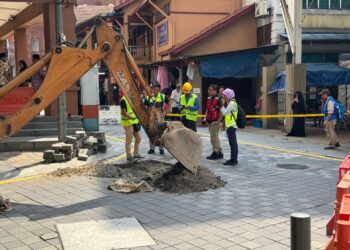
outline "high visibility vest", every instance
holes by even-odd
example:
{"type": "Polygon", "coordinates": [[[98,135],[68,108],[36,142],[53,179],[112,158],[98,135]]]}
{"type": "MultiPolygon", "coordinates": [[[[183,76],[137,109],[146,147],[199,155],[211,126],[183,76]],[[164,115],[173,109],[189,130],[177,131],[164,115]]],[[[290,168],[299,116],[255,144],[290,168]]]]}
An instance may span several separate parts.
{"type": "Polygon", "coordinates": [[[122,114],[124,113],[122,111],[121,120],[121,125],[125,127],[127,126],[131,126],[131,125],[139,123],[139,121],[136,116],[134,112],[129,103],[125,97],[124,97],[120,100],[124,100],[126,104],[126,111],[130,116],[131,117],[136,119],[130,119],[122,114]]]}
{"type": "Polygon", "coordinates": [[[156,96],[158,97],[153,98],[155,97],[151,97],[147,96],[146,99],[150,105],[152,105],[156,102],[157,103],[159,103],[163,105],[164,103],[165,98],[164,94],[160,93],[156,96]]]}
{"type": "Polygon", "coordinates": [[[231,100],[231,102],[233,102],[235,107],[235,111],[225,115],[225,125],[226,129],[230,128],[231,127],[237,127],[236,118],[237,120],[238,112],[238,106],[235,100],[231,100]]]}
{"type": "MultiPolygon", "coordinates": [[[[196,99],[197,99],[197,95],[193,94],[192,95],[189,99],[187,103],[186,104],[186,99],[185,94],[183,94],[180,99],[180,104],[181,106],[194,107],[196,99]]],[[[182,109],[181,113],[184,115],[187,120],[193,121],[197,121],[197,117],[198,111],[193,111],[186,109],[182,109]]]]}

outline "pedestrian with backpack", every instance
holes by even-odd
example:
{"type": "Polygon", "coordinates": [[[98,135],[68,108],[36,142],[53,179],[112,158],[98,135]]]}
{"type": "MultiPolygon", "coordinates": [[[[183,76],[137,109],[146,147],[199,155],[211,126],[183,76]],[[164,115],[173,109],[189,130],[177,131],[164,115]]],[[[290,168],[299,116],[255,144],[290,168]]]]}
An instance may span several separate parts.
{"type": "Polygon", "coordinates": [[[333,150],[340,146],[337,136],[335,132],[335,126],[337,121],[337,117],[336,100],[332,97],[330,91],[327,89],[323,89],[320,94],[325,101],[325,111],[324,124],[326,131],[327,135],[329,138],[329,145],[324,149],[327,150],[333,150]]]}
{"type": "Polygon", "coordinates": [[[224,116],[226,131],[228,137],[229,143],[231,150],[231,158],[224,163],[224,165],[229,166],[234,166],[238,164],[238,146],[237,142],[236,131],[238,127],[237,120],[238,119],[239,107],[235,99],[235,93],[232,89],[227,88],[223,92],[222,104],[223,106],[221,110],[222,115],[224,116]]]}
{"type": "Polygon", "coordinates": [[[213,151],[211,155],[206,158],[212,160],[222,159],[224,157],[222,152],[223,152],[220,142],[219,138],[219,134],[221,121],[223,117],[221,113],[222,101],[220,96],[219,98],[219,88],[217,85],[211,84],[208,89],[208,96],[205,116],[205,120],[208,124],[212,147],[213,151]]]}

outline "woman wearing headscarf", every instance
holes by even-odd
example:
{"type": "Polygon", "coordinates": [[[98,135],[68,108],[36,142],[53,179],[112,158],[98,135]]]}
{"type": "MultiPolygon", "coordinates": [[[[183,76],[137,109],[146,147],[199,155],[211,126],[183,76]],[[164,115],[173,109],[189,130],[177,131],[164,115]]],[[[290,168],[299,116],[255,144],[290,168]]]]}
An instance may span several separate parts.
{"type": "Polygon", "coordinates": [[[231,149],[231,158],[224,163],[224,165],[229,166],[234,166],[238,164],[238,147],[236,134],[237,124],[236,119],[237,121],[238,111],[238,105],[235,99],[235,92],[231,89],[225,89],[222,94],[222,102],[223,106],[221,110],[222,114],[224,117],[225,125],[230,147],[231,149]]]}
{"type": "MultiPolygon", "coordinates": [[[[288,136],[305,137],[305,118],[303,117],[295,117],[293,120],[293,125],[292,129],[289,134],[286,135],[288,136]]],[[[294,99],[292,104],[293,114],[306,114],[305,102],[304,99],[303,94],[299,91],[298,91],[293,95],[294,99]]]]}

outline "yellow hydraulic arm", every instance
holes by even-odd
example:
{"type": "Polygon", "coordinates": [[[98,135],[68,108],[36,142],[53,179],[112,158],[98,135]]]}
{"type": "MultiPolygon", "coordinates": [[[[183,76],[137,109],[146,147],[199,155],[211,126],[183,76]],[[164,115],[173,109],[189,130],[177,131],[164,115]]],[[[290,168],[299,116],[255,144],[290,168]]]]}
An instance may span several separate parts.
{"type": "MultiPolygon", "coordinates": [[[[29,122],[42,110],[52,103],[60,94],[66,90],[77,81],[91,68],[103,59],[116,80],[118,85],[122,90],[151,141],[157,143],[163,142],[171,154],[183,164],[186,168],[195,174],[199,161],[193,161],[192,157],[200,158],[201,148],[200,138],[196,136],[192,138],[197,144],[195,148],[200,148],[200,152],[191,155],[186,149],[186,145],[182,147],[175,142],[170,143],[177,135],[173,133],[173,137],[161,138],[166,128],[170,131],[172,126],[166,127],[163,122],[163,118],[158,107],[152,107],[152,110],[147,111],[142,101],[136,81],[144,87],[149,96],[150,92],[136,64],[128,50],[121,32],[115,31],[100,19],[96,19],[96,35],[98,42],[97,49],[90,49],[72,48],[59,46],[55,48],[38,62],[19,75],[0,89],[0,97],[5,95],[18,86],[33,75],[40,71],[44,66],[48,65],[48,72],[39,90],[33,95],[29,101],[13,114],[7,117],[0,117],[0,141],[1,141],[14,134],[29,122]],[[172,146],[176,143],[176,149],[172,146]],[[178,146],[181,150],[177,151],[178,146]]],[[[185,130],[182,135],[191,134],[192,131],[185,130]]],[[[184,144],[188,144],[185,140],[184,144]]]]}

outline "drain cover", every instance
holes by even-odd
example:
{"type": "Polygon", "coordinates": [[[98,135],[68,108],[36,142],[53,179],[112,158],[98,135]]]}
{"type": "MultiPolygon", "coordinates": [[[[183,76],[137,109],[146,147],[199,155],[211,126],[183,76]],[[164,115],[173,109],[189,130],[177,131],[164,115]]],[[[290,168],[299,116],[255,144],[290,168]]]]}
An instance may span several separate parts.
{"type": "Polygon", "coordinates": [[[279,168],[283,169],[296,170],[302,170],[307,169],[309,168],[305,165],[297,164],[277,164],[276,166],[279,168]]]}

